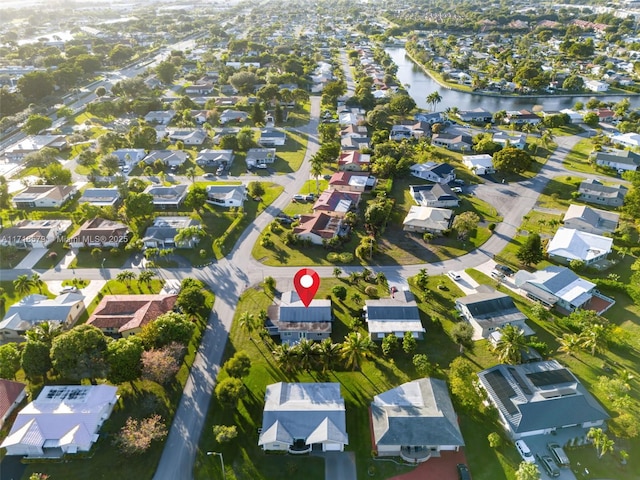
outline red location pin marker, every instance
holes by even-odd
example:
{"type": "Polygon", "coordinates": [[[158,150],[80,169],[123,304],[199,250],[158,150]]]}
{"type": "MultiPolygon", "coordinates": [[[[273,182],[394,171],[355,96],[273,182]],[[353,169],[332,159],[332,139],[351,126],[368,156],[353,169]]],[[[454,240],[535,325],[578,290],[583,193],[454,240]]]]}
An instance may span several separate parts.
{"type": "Polygon", "coordinates": [[[320,285],[320,277],[314,270],[307,268],[303,268],[296,273],[293,280],[295,289],[298,295],[307,309],[313,299],[320,285]]]}

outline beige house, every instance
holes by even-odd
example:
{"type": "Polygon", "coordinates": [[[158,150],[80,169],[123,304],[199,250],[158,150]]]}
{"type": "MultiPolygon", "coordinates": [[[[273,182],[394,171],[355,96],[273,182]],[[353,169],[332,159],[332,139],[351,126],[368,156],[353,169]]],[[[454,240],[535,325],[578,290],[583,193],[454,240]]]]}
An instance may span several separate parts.
{"type": "Polygon", "coordinates": [[[412,206],[408,214],[403,222],[403,230],[411,232],[419,232],[421,233],[428,232],[436,234],[440,234],[444,231],[450,228],[453,217],[452,210],[441,208],[437,208],[418,206],[412,206]]]}
{"type": "Polygon", "coordinates": [[[576,205],[572,204],[569,207],[563,219],[564,227],[598,235],[609,233],[613,233],[616,229],[618,225],[620,214],[598,209],[582,205],[576,205]]]}

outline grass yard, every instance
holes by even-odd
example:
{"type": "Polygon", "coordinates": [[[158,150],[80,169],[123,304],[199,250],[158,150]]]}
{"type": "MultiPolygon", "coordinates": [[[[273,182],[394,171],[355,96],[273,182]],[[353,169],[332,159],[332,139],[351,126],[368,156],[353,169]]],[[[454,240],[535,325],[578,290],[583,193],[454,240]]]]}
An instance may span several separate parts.
{"type": "Polygon", "coordinates": [[[550,180],[537,201],[536,206],[544,208],[560,210],[566,210],[571,203],[580,203],[573,199],[572,193],[577,191],[580,184],[586,178],[579,176],[558,176],[550,180]]]}
{"type": "Polygon", "coordinates": [[[54,268],[57,264],[61,262],[69,250],[66,248],[64,243],[56,241],[49,247],[48,253],[45,255],[35,264],[34,269],[49,269],[54,268]]]}
{"type": "Polygon", "coordinates": [[[288,110],[288,114],[287,119],[285,123],[286,126],[294,127],[298,127],[303,126],[309,123],[310,119],[310,107],[311,109],[310,101],[308,101],[303,104],[296,104],[295,110],[288,110]]]}
{"type": "Polygon", "coordinates": [[[12,269],[17,265],[30,253],[30,249],[21,249],[5,248],[3,247],[0,251],[0,269],[12,269]]]}
{"type": "MultiPolygon", "coordinates": [[[[310,479],[324,478],[321,467],[313,457],[300,457],[265,454],[257,446],[257,429],[261,427],[264,392],[267,385],[280,381],[319,381],[340,382],[347,411],[347,429],[350,439],[347,449],[355,452],[359,479],[371,478],[383,480],[410,471],[411,467],[373,459],[368,409],[373,396],[418,377],[411,361],[412,355],[400,351],[387,358],[383,357],[378,347],[375,357],[362,363],[362,371],[350,371],[341,366],[325,374],[318,370],[289,372],[282,370],[272,352],[276,344],[270,337],[258,340],[256,333],[252,341],[240,326],[237,318],[245,311],[255,313],[267,308],[274,300],[259,288],[247,290],[239,302],[224,359],[230,358],[236,351],[245,351],[252,359],[251,373],[243,381],[249,391],[248,396],[233,409],[221,406],[215,397],[212,401],[201,441],[195,471],[195,479],[211,478],[211,471],[216,472],[216,478],[221,478],[218,458],[206,456],[205,452],[213,450],[224,453],[227,479],[282,479],[282,471],[275,470],[275,465],[284,465],[289,476],[297,479],[304,471],[310,479]],[[236,424],[239,436],[227,444],[220,445],[214,440],[211,427],[216,424],[236,424]]],[[[440,276],[429,279],[429,295],[425,298],[420,294],[418,304],[427,333],[423,341],[419,341],[416,353],[426,353],[431,363],[432,377],[446,378],[446,366],[459,355],[458,348],[448,335],[455,322],[454,299],[463,294],[448,277],[440,276]]],[[[500,430],[494,419],[484,413],[471,413],[459,409],[461,427],[467,445],[466,454],[474,478],[482,480],[511,479],[520,458],[513,447],[506,446],[496,450],[490,448],[486,439],[488,433],[500,430]]],[[[333,307],[335,318],[332,336],[334,342],[340,342],[352,328],[352,317],[359,316],[361,305],[351,301],[352,293],[358,293],[365,300],[364,287],[370,285],[377,287],[378,294],[386,295],[386,287],[361,281],[356,285],[349,285],[346,279],[324,278],[316,298],[325,298],[336,284],[345,286],[348,292],[346,301],[334,300],[333,307]]],[[[488,350],[486,342],[478,342],[476,348],[464,354],[481,370],[495,363],[495,356],[488,350]]],[[[355,327],[365,334],[363,327],[355,327]]]]}
{"type": "Polygon", "coordinates": [[[566,157],[563,163],[567,169],[586,174],[594,174],[607,175],[616,178],[616,170],[609,168],[604,168],[595,164],[590,162],[590,156],[594,150],[593,142],[589,139],[582,139],[573,148],[566,157]]]}
{"type": "Polygon", "coordinates": [[[77,255],[74,260],[73,259],[67,268],[102,268],[104,264],[104,268],[120,268],[131,255],[131,252],[128,252],[121,248],[107,249],[99,249],[101,254],[97,255],[92,254],[93,249],[88,248],[78,249],[77,255]]]}
{"type": "Polygon", "coordinates": [[[541,237],[552,237],[560,226],[563,215],[557,215],[546,212],[542,212],[533,210],[523,218],[523,222],[520,227],[520,231],[526,231],[530,233],[537,233],[541,235],[541,237]]]}
{"type": "Polygon", "coordinates": [[[297,171],[300,167],[304,159],[307,150],[308,136],[305,134],[289,130],[287,130],[287,137],[285,145],[281,147],[277,147],[277,152],[276,159],[271,168],[279,174],[287,174],[297,171]]]}
{"type": "Polygon", "coordinates": [[[2,294],[0,294],[0,312],[3,318],[10,306],[16,303],[25,296],[32,294],[41,294],[51,298],[55,297],[48,289],[47,285],[45,283],[39,288],[32,286],[29,292],[23,295],[16,292],[14,288],[13,281],[3,280],[5,281],[0,280],[0,286],[2,294]]]}

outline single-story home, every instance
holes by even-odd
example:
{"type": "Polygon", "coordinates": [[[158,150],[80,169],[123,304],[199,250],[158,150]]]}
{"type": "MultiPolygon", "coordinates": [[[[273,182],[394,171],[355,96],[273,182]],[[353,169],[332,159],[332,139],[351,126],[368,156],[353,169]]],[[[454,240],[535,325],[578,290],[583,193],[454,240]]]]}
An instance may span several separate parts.
{"type": "Polygon", "coordinates": [[[411,194],[417,205],[421,206],[439,208],[456,208],[459,204],[459,199],[447,184],[437,184],[417,185],[411,185],[410,188],[411,194]]]}
{"type": "Polygon", "coordinates": [[[147,154],[145,150],[143,149],[125,148],[127,149],[119,149],[110,153],[117,157],[121,165],[127,165],[131,167],[136,165],[145,158],[147,154]]]}
{"type": "Polygon", "coordinates": [[[544,305],[550,307],[556,306],[565,311],[571,312],[578,308],[593,310],[601,315],[616,302],[598,292],[595,284],[579,277],[569,268],[558,266],[550,266],[545,269],[532,272],[521,270],[514,275],[513,280],[515,284],[527,297],[544,305]]]}
{"type": "Polygon", "coordinates": [[[156,161],[161,160],[166,166],[173,167],[178,167],[184,164],[189,159],[189,155],[186,151],[178,150],[155,150],[150,152],[144,159],[144,162],[148,165],[154,164],[156,161]]]}
{"type": "Polygon", "coordinates": [[[120,202],[121,198],[119,191],[117,187],[113,187],[109,188],[86,188],[78,200],[78,204],[87,203],[99,207],[108,207],[115,206],[120,202]]]}
{"type": "Polygon", "coordinates": [[[266,147],[283,146],[286,142],[286,134],[284,131],[273,129],[263,129],[260,134],[260,137],[258,142],[261,146],[266,147]]]}
{"type": "Polygon", "coordinates": [[[293,228],[293,233],[302,239],[307,239],[316,245],[322,245],[324,240],[328,240],[346,234],[346,227],[343,227],[341,216],[334,216],[321,212],[309,215],[302,215],[299,221],[299,225],[293,228]]]}
{"type": "Polygon", "coordinates": [[[606,258],[611,251],[613,242],[612,238],[597,235],[574,229],[560,227],[547,246],[547,252],[550,258],[561,263],[568,263],[574,260],[578,260],[582,261],[587,265],[595,263],[606,258]]]}
{"type": "Polygon", "coordinates": [[[588,206],[571,204],[565,214],[563,219],[564,227],[598,235],[609,233],[613,233],[618,226],[620,214],[616,213],[594,208],[588,206]]]}
{"type": "Polygon", "coordinates": [[[152,124],[164,125],[168,125],[171,121],[175,117],[176,113],[174,110],[170,110],[166,111],[151,111],[145,115],[144,119],[147,123],[152,124]]]}
{"type": "Polygon", "coordinates": [[[588,203],[592,203],[609,206],[622,206],[626,195],[628,191],[627,187],[620,185],[605,185],[594,179],[589,179],[580,183],[578,191],[579,193],[578,199],[588,203]]]}
{"type": "Polygon", "coordinates": [[[188,188],[188,185],[184,184],[182,185],[173,185],[169,186],[155,185],[149,185],[143,192],[153,196],[153,207],[162,209],[173,208],[178,209],[186,197],[188,188]]]}
{"type": "Polygon", "coordinates": [[[268,331],[273,335],[279,335],[283,343],[294,344],[304,338],[311,340],[320,341],[331,336],[333,321],[331,299],[313,299],[306,308],[295,291],[287,291],[282,293],[280,301],[268,307],[268,331]]]}
{"type": "Polygon", "coordinates": [[[513,133],[502,131],[500,131],[493,134],[492,141],[501,145],[505,147],[507,144],[511,146],[522,150],[526,147],[526,143],[527,137],[526,133],[513,133]]]}
{"type": "Polygon", "coordinates": [[[4,154],[10,161],[17,162],[23,159],[26,155],[37,152],[45,148],[52,148],[61,151],[68,146],[66,139],[63,135],[47,134],[43,135],[35,135],[29,136],[5,149],[4,154]]]}
{"type": "Polygon", "coordinates": [[[72,220],[65,220],[52,219],[48,220],[24,220],[11,227],[6,228],[0,232],[0,245],[5,246],[14,246],[18,248],[44,248],[49,246],[55,241],[60,241],[64,243],[66,234],[72,226],[72,220]]]}
{"type": "Polygon", "coordinates": [[[584,80],[584,87],[589,90],[593,92],[605,92],[609,90],[609,85],[607,82],[590,79],[584,80]]]}
{"type": "Polygon", "coordinates": [[[276,148],[252,148],[247,151],[245,162],[246,160],[247,167],[252,168],[257,167],[262,165],[273,164],[276,159],[276,148]]]}
{"type": "Polygon", "coordinates": [[[6,420],[27,395],[26,385],[22,383],[0,378],[0,428],[2,428],[6,420]]]}
{"type": "Polygon", "coordinates": [[[341,138],[341,150],[345,151],[352,150],[362,150],[370,148],[370,138],[367,136],[356,136],[346,135],[341,138]]]}
{"type": "Polygon", "coordinates": [[[193,248],[198,242],[197,238],[188,239],[176,243],[175,238],[179,231],[185,228],[194,227],[201,227],[200,222],[187,216],[179,216],[175,217],[165,216],[159,216],[154,219],[153,224],[146,229],[143,241],[145,248],[158,248],[162,249],[169,248],[193,248]]]}
{"type": "Polygon", "coordinates": [[[611,137],[611,142],[614,144],[620,144],[629,147],[636,147],[640,146],[640,134],[631,132],[626,134],[615,135],[611,137]]]}
{"type": "Polygon", "coordinates": [[[72,454],[80,452],[88,452],[99,437],[99,431],[102,425],[109,417],[118,400],[117,387],[108,385],[45,385],[38,397],[19,412],[9,434],[0,446],[6,449],[8,455],[17,455],[35,458],[59,458],[66,454],[72,454]]]}
{"type": "Polygon", "coordinates": [[[413,232],[428,232],[436,234],[440,234],[451,227],[451,223],[453,219],[453,211],[448,209],[428,207],[418,206],[411,206],[410,210],[405,218],[403,222],[403,230],[413,232]]]}
{"type": "Polygon", "coordinates": [[[487,111],[482,108],[477,108],[472,110],[458,111],[456,115],[461,120],[465,122],[479,123],[484,124],[491,123],[493,115],[491,112],[487,111]]]}
{"type": "Polygon", "coordinates": [[[172,311],[177,300],[177,295],[151,295],[105,295],[89,318],[86,323],[97,327],[106,335],[117,337],[126,337],[140,332],[143,327],[165,313],[172,311]]]}
{"type": "Polygon", "coordinates": [[[484,175],[491,174],[495,173],[495,169],[493,165],[492,156],[488,154],[479,154],[477,155],[465,155],[462,157],[464,165],[471,170],[477,175],[484,175]]]}
{"type": "Polygon", "coordinates": [[[130,232],[128,226],[120,222],[101,218],[95,218],[85,222],[68,241],[69,245],[73,248],[89,247],[112,248],[117,248],[129,241],[128,237],[130,232]]]}
{"type": "Polygon", "coordinates": [[[209,185],[206,187],[207,197],[207,203],[212,203],[210,204],[226,207],[242,207],[247,197],[247,192],[246,187],[243,183],[239,185],[209,185]]]}
{"type": "Polygon", "coordinates": [[[433,181],[431,182],[446,184],[454,180],[456,176],[454,167],[446,163],[427,162],[425,163],[414,164],[410,169],[410,173],[414,176],[427,181],[433,181]]]}
{"type": "Polygon", "coordinates": [[[528,124],[535,125],[541,123],[543,119],[540,115],[531,112],[527,110],[521,110],[517,111],[508,111],[505,119],[505,123],[510,124],[514,124],[519,125],[528,124]]]}
{"type": "Polygon", "coordinates": [[[231,164],[234,158],[233,150],[228,149],[224,150],[204,149],[198,153],[195,161],[198,166],[217,167],[221,166],[226,167],[231,164]]]}
{"type": "Polygon", "coordinates": [[[78,190],[75,185],[31,185],[21,192],[14,196],[12,200],[16,208],[60,208],[76,194],[78,190]]]}
{"type": "Polygon", "coordinates": [[[373,443],[373,447],[378,456],[398,456],[409,463],[422,463],[433,457],[440,456],[440,451],[457,451],[465,444],[459,425],[458,417],[453,407],[445,381],[432,378],[422,378],[404,384],[375,396],[370,409],[373,443]]]}
{"type": "Polygon", "coordinates": [[[338,159],[338,166],[340,171],[359,171],[368,170],[371,162],[371,154],[364,154],[357,150],[352,150],[341,153],[338,159]]]}
{"type": "Polygon", "coordinates": [[[288,383],[280,382],[266,387],[262,427],[259,434],[258,443],[265,451],[282,451],[297,454],[309,452],[315,447],[323,451],[343,451],[348,442],[348,436],[346,430],[346,413],[344,399],[340,395],[340,383],[288,383]]]}
{"type": "Polygon", "coordinates": [[[171,130],[168,135],[169,140],[173,142],[182,141],[184,145],[196,145],[200,146],[204,143],[208,136],[207,131],[198,127],[197,129],[189,129],[171,130]]]}
{"type": "Polygon", "coordinates": [[[368,137],[368,128],[364,125],[355,125],[351,124],[341,129],[340,136],[347,136],[364,137],[368,137]]]}
{"type": "Polygon", "coordinates": [[[325,190],[318,198],[314,204],[313,209],[314,212],[321,211],[331,214],[338,215],[343,215],[351,211],[355,211],[359,204],[361,198],[361,194],[357,192],[352,192],[337,190],[325,190]]]}
{"type": "Polygon", "coordinates": [[[548,435],[563,428],[579,426],[587,430],[593,427],[601,427],[609,417],[605,410],[572,373],[555,360],[544,361],[517,365],[498,365],[482,371],[478,375],[481,387],[486,391],[489,401],[497,408],[500,422],[513,441],[534,435],[548,435]]]}
{"type": "Polygon", "coordinates": [[[376,183],[377,179],[369,174],[362,172],[356,172],[338,171],[332,175],[329,181],[329,188],[335,189],[339,189],[343,191],[363,192],[372,190],[376,183]]]}
{"type": "Polygon", "coordinates": [[[488,339],[491,333],[500,329],[506,325],[517,327],[527,335],[531,335],[535,332],[525,324],[527,318],[517,307],[510,296],[497,291],[486,285],[477,288],[476,293],[456,299],[455,305],[462,317],[474,328],[473,340],[488,339]]]}
{"type": "Polygon", "coordinates": [[[596,165],[599,165],[612,168],[618,171],[636,171],[640,165],[640,155],[630,150],[615,150],[611,151],[600,151],[596,153],[595,158],[596,165]]]}
{"type": "Polygon", "coordinates": [[[470,151],[473,146],[473,142],[471,136],[463,134],[439,133],[437,134],[433,134],[432,139],[432,145],[438,146],[457,151],[470,151]]]}
{"type": "Polygon", "coordinates": [[[73,326],[85,310],[84,297],[77,293],[66,293],[52,299],[40,294],[30,294],[11,306],[0,323],[0,339],[8,341],[20,341],[27,331],[42,323],[52,322],[69,327],[73,326]]]}
{"type": "Polygon", "coordinates": [[[239,123],[248,119],[248,113],[243,111],[227,109],[222,112],[219,118],[219,121],[221,125],[231,122],[235,122],[239,123]]]}
{"type": "Polygon", "coordinates": [[[416,301],[411,292],[407,290],[403,290],[395,293],[391,298],[387,298],[371,300],[366,300],[364,309],[365,315],[365,319],[370,337],[374,340],[381,340],[393,332],[401,340],[406,332],[410,332],[413,337],[418,339],[422,339],[426,331],[422,324],[416,301]]]}

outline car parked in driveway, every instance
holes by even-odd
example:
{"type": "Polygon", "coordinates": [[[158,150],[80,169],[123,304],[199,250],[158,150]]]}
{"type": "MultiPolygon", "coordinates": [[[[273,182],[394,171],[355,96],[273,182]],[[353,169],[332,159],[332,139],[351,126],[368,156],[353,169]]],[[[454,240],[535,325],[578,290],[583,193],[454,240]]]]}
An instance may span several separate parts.
{"type": "Polygon", "coordinates": [[[568,467],[570,466],[570,462],[566,454],[560,445],[556,443],[548,443],[547,448],[549,452],[557,464],[561,466],[568,467]]]}
{"type": "Polygon", "coordinates": [[[464,464],[457,464],[458,480],[471,480],[470,471],[469,473],[468,467],[464,464]]]}
{"type": "Polygon", "coordinates": [[[549,455],[545,455],[535,454],[538,461],[542,466],[546,473],[552,477],[556,477],[560,476],[560,472],[558,468],[553,460],[549,455]]]}
{"type": "Polygon", "coordinates": [[[462,193],[463,191],[464,190],[460,187],[456,186],[451,189],[454,193],[462,193]]]}
{"type": "Polygon", "coordinates": [[[301,194],[295,194],[297,195],[293,195],[292,200],[295,202],[304,202],[305,200],[305,196],[301,194]]]}
{"type": "Polygon", "coordinates": [[[509,267],[504,265],[498,264],[496,264],[495,269],[503,273],[507,276],[511,276],[515,274],[515,271],[509,267]]]}
{"type": "Polygon", "coordinates": [[[78,293],[79,291],[79,289],[77,287],[73,286],[67,286],[63,288],[62,289],[60,293],[62,294],[71,293],[78,293]]]}
{"type": "Polygon", "coordinates": [[[535,463],[535,459],[531,451],[524,440],[518,440],[514,443],[518,452],[524,461],[528,463],[535,463]]]}
{"type": "Polygon", "coordinates": [[[203,173],[203,178],[207,179],[212,178],[213,178],[216,176],[212,173],[205,173],[204,175],[203,173]]]}
{"type": "Polygon", "coordinates": [[[453,271],[449,271],[447,274],[452,280],[457,281],[461,280],[461,275],[457,272],[453,271]]]}

